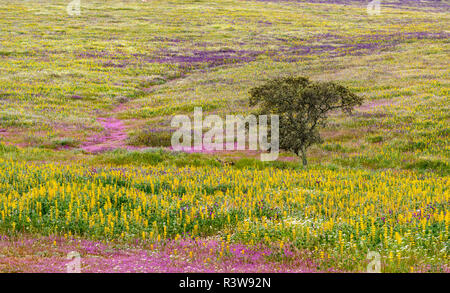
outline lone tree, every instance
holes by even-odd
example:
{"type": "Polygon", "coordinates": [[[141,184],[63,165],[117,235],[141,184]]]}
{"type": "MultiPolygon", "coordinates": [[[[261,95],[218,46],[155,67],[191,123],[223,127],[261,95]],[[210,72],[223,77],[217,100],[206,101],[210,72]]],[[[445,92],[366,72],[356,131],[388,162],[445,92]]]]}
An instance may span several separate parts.
{"type": "Polygon", "coordinates": [[[279,132],[279,141],[281,149],[288,150],[293,152],[302,158],[303,165],[307,165],[306,150],[313,144],[323,142],[318,131],[318,126],[325,126],[328,113],[333,110],[340,109],[346,113],[350,114],[354,107],[362,104],[363,99],[353,93],[347,88],[333,82],[313,82],[304,77],[286,77],[271,80],[260,86],[250,89],[250,106],[260,105],[256,114],[263,115],[278,114],[280,127],[279,132]]]}

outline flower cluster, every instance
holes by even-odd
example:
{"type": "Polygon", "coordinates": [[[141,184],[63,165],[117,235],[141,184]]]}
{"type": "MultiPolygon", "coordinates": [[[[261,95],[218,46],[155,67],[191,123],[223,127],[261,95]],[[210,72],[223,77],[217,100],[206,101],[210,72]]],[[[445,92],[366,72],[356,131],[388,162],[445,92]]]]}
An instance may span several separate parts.
{"type": "Polygon", "coordinates": [[[444,261],[447,257],[447,244],[449,233],[449,178],[403,171],[374,172],[357,170],[335,171],[321,169],[302,171],[271,169],[256,170],[208,167],[191,167],[179,168],[163,166],[135,168],[115,168],[109,167],[94,169],[78,166],[50,164],[38,165],[2,160],[0,164],[0,227],[3,232],[13,235],[17,233],[36,233],[48,235],[77,235],[91,238],[130,241],[135,240],[159,243],[170,240],[193,239],[218,236],[226,243],[235,242],[252,246],[263,243],[269,247],[277,247],[283,257],[285,248],[309,249],[325,260],[331,257],[342,268],[353,269],[360,265],[368,251],[380,251],[394,268],[417,258],[427,261],[444,261]]]}

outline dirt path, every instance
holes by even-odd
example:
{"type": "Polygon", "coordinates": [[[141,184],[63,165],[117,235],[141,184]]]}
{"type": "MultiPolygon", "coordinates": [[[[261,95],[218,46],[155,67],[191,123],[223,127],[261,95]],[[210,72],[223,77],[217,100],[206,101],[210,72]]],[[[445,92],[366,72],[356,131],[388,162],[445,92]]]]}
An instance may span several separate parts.
{"type": "Polygon", "coordinates": [[[111,150],[119,148],[132,148],[126,145],[127,138],[126,127],[122,121],[116,118],[112,117],[107,118],[97,118],[97,121],[103,126],[104,130],[99,134],[94,136],[82,145],[81,148],[85,151],[91,153],[98,153],[104,151],[111,150]]]}

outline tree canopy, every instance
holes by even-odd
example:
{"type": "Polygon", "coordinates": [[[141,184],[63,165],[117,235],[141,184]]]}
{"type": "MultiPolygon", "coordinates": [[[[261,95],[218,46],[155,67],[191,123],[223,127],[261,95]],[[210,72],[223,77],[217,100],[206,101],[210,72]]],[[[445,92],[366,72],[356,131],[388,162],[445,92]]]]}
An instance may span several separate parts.
{"type": "Polygon", "coordinates": [[[291,151],[302,157],[303,166],[307,164],[306,151],[311,145],[322,142],[319,132],[319,127],[325,126],[327,117],[331,111],[340,109],[346,113],[350,114],[355,106],[362,104],[363,98],[353,93],[346,87],[333,82],[314,82],[305,77],[285,77],[271,80],[260,86],[255,87],[250,90],[250,106],[258,106],[257,114],[262,115],[266,115],[275,114],[279,115],[279,138],[280,148],[286,150],[291,151]]]}

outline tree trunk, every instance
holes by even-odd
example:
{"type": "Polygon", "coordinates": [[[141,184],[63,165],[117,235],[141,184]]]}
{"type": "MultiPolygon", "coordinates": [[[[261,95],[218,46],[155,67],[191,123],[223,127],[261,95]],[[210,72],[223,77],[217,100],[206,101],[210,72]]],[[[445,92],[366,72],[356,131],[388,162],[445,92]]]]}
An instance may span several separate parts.
{"type": "Polygon", "coordinates": [[[306,150],[307,149],[303,148],[299,151],[299,156],[301,156],[302,160],[303,166],[306,166],[307,165],[306,150]]]}

